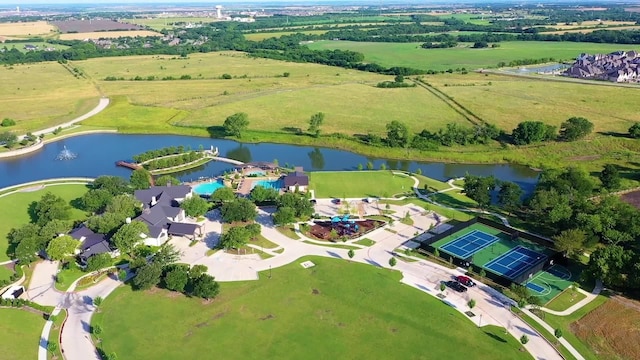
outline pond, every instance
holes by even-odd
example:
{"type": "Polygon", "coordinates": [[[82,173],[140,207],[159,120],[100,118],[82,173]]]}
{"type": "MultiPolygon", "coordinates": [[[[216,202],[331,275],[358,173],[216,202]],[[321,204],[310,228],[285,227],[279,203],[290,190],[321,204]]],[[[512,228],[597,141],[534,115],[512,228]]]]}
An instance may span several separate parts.
{"type": "MultiPolygon", "coordinates": [[[[43,179],[63,177],[95,177],[103,175],[113,175],[129,177],[131,170],[115,166],[115,162],[121,160],[129,160],[135,155],[145,151],[170,146],[182,145],[197,149],[201,146],[205,148],[218,147],[221,156],[245,162],[258,161],[272,162],[276,158],[280,166],[302,166],[306,171],[355,170],[359,164],[365,165],[371,161],[377,170],[383,162],[388,168],[415,172],[419,167],[424,175],[443,181],[468,174],[484,176],[494,175],[497,179],[515,182],[527,192],[531,191],[537,182],[538,173],[524,166],[503,164],[490,164],[480,165],[435,163],[373,158],[342,150],[269,143],[255,144],[245,144],[229,140],[171,135],[130,135],[129,134],[90,134],[65,139],[45,145],[41,150],[21,157],[0,159],[0,188],[21,183],[43,179]],[[66,149],[77,156],[69,160],[57,160],[58,155],[66,149]]],[[[192,181],[202,177],[211,177],[219,175],[233,167],[229,164],[213,161],[197,168],[173,175],[184,181],[192,181]]]]}

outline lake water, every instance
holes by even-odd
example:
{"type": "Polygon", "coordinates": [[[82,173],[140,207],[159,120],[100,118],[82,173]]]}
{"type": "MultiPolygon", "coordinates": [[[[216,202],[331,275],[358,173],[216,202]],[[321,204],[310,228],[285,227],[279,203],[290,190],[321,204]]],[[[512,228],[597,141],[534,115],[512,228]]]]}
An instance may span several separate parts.
{"type": "MultiPolygon", "coordinates": [[[[135,155],[145,151],[170,146],[185,145],[197,150],[201,144],[205,148],[218,147],[222,156],[246,162],[255,161],[272,161],[276,158],[281,166],[290,165],[303,166],[306,171],[355,170],[359,164],[366,165],[370,160],[377,170],[383,162],[388,168],[415,172],[419,167],[424,175],[440,180],[463,176],[467,173],[475,175],[485,176],[494,175],[497,179],[515,182],[527,192],[531,192],[537,181],[538,173],[524,166],[501,164],[478,165],[434,163],[372,158],[346,151],[332,149],[279,144],[244,144],[229,140],[171,135],[92,134],[69,138],[48,144],[38,151],[18,158],[0,159],[0,188],[21,183],[49,178],[66,177],[96,177],[102,175],[130,176],[131,170],[114,166],[117,160],[129,160],[135,155]],[[66,148],[77,155],[74,160],[56,160],[56,156],[66,148]]],[[[216,176],[233,167],[228,163],[210,162],[203,166],[175,175],[183,181],[195,180],[199,178],[216,176]]]]}

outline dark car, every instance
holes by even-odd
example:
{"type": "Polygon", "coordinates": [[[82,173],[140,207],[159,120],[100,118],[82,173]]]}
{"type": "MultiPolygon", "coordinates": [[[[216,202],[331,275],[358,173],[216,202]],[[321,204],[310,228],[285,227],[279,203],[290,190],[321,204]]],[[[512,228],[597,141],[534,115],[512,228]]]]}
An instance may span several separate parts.
{"type": "Polygon", "coordinates": [[[468,277],[466,276],[456,276],[456,281],[463,285],[464,285],[468,287],[472,287],[476,285],[474,281],[468,277]]]}
{"type": "Polygon", "coordinates": [[[341,204],[341,200],[337,198],[332,200],[333,203],[338,205],[341,204]]]}
{"type": "Polygon", "coordinates": [[[466,292],[467,290],[467,288],[455,281],[445,281],[444,284],[455,291],[460,292],[466,292]]]}

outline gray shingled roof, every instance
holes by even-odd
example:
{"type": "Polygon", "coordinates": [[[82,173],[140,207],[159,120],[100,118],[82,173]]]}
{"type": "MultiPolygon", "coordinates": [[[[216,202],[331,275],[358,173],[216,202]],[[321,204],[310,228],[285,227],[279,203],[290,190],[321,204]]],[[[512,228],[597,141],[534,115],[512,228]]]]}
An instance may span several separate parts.
{"type": "Polygon", "coordinates": [[[168,229],[169,234],[174,235],[180,236],[187,235],[194,235],[195,231],[197,230],[198,226],[197,224],[187,223],[172,223],[169,227],[169,231],[168,229]]]}

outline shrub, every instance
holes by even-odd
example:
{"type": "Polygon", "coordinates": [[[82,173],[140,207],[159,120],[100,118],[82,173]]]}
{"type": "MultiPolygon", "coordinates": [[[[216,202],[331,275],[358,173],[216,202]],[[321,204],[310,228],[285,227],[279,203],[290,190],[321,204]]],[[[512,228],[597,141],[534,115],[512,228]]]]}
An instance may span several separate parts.
{"type": "Polygon", "coordinates": [[[0,126],[4,127],[8,127],[16,125],[16,124],[15,120],[8,118],[4,118],[0,124],[0,126]]]}

